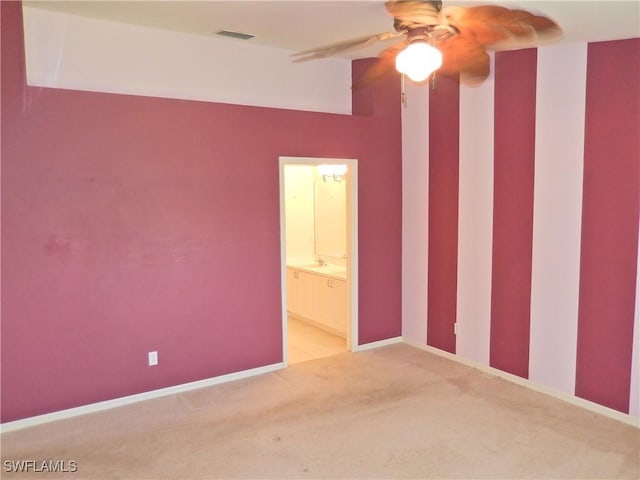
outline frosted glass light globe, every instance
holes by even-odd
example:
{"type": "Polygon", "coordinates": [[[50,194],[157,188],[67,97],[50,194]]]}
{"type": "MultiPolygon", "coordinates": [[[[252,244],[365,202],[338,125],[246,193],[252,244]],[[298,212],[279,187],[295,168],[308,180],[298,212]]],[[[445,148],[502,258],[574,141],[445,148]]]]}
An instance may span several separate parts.
{"type": "Polygon", "coordinates": [[[440,51],[425,42],[418,41],[412,43],[397,55],[396,60],[396,68],[400,73],[404,73],[412,80],[416,82],[424,81],[431,73],[439,68],[442,64],[442,55],[440,51]]]}

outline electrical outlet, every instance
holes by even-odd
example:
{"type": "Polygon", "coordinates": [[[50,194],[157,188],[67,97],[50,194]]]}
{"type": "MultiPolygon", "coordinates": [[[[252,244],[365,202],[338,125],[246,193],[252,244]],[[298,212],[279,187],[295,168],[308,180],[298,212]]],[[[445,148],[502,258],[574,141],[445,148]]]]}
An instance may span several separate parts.
{"type": "Polygon", "coordinates": [[[158,352],[156,351],[151,351],[153,352],[148,352],[148,364],[149,366],[153,366],[158,365],[158,352]]]}

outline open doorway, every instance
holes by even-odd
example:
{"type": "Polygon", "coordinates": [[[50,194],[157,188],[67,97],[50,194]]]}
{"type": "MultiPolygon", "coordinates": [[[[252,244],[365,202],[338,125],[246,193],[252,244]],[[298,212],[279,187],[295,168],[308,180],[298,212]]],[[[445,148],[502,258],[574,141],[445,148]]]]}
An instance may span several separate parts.
{"type": "Polygon", "coordinates": [[[340,159],[297,157],[280,157],[280,195],[283,335],[283,361],[285,365],[296,363],[355,349],[357,342],[357,162],[353,159],[340,159]]]}

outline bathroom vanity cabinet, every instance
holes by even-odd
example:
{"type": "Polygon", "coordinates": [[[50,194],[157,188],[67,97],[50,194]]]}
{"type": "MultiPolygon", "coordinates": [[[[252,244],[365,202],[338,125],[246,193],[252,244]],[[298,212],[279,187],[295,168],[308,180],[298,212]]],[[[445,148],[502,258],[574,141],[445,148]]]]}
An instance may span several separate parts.
{"type": "Polygon", "coordinates": [[[346,279],[341,275],[330,274],[322,271],[322,267],[318,267],[315,271],[308,269],[287,267],[287,309],[290,314],[337,335],[346,337],[348,321],[348,291],[346,279]]]}

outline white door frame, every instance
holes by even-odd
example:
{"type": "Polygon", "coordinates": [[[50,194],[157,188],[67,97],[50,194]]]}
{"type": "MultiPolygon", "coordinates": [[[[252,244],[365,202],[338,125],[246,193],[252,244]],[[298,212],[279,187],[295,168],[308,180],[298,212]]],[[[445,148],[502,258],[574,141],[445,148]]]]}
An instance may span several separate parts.
{"type": "Polygon", "coordinates": [[[279,162],[280,216],[282,312],[283,346],[283,366],[288,367],[288,360],[287,297],[286,233],[285,197],[284,172],[285,165],[306,165],[313,166],[323,164],[345,164],[349,167],[346,175],[347,201],[347,269],[348,303],[349,307],[347,337],[347,350],[352,351],[358,350],[358,233],[358,169],[357,159],[298,157],[280,156],[279,162]]]}

